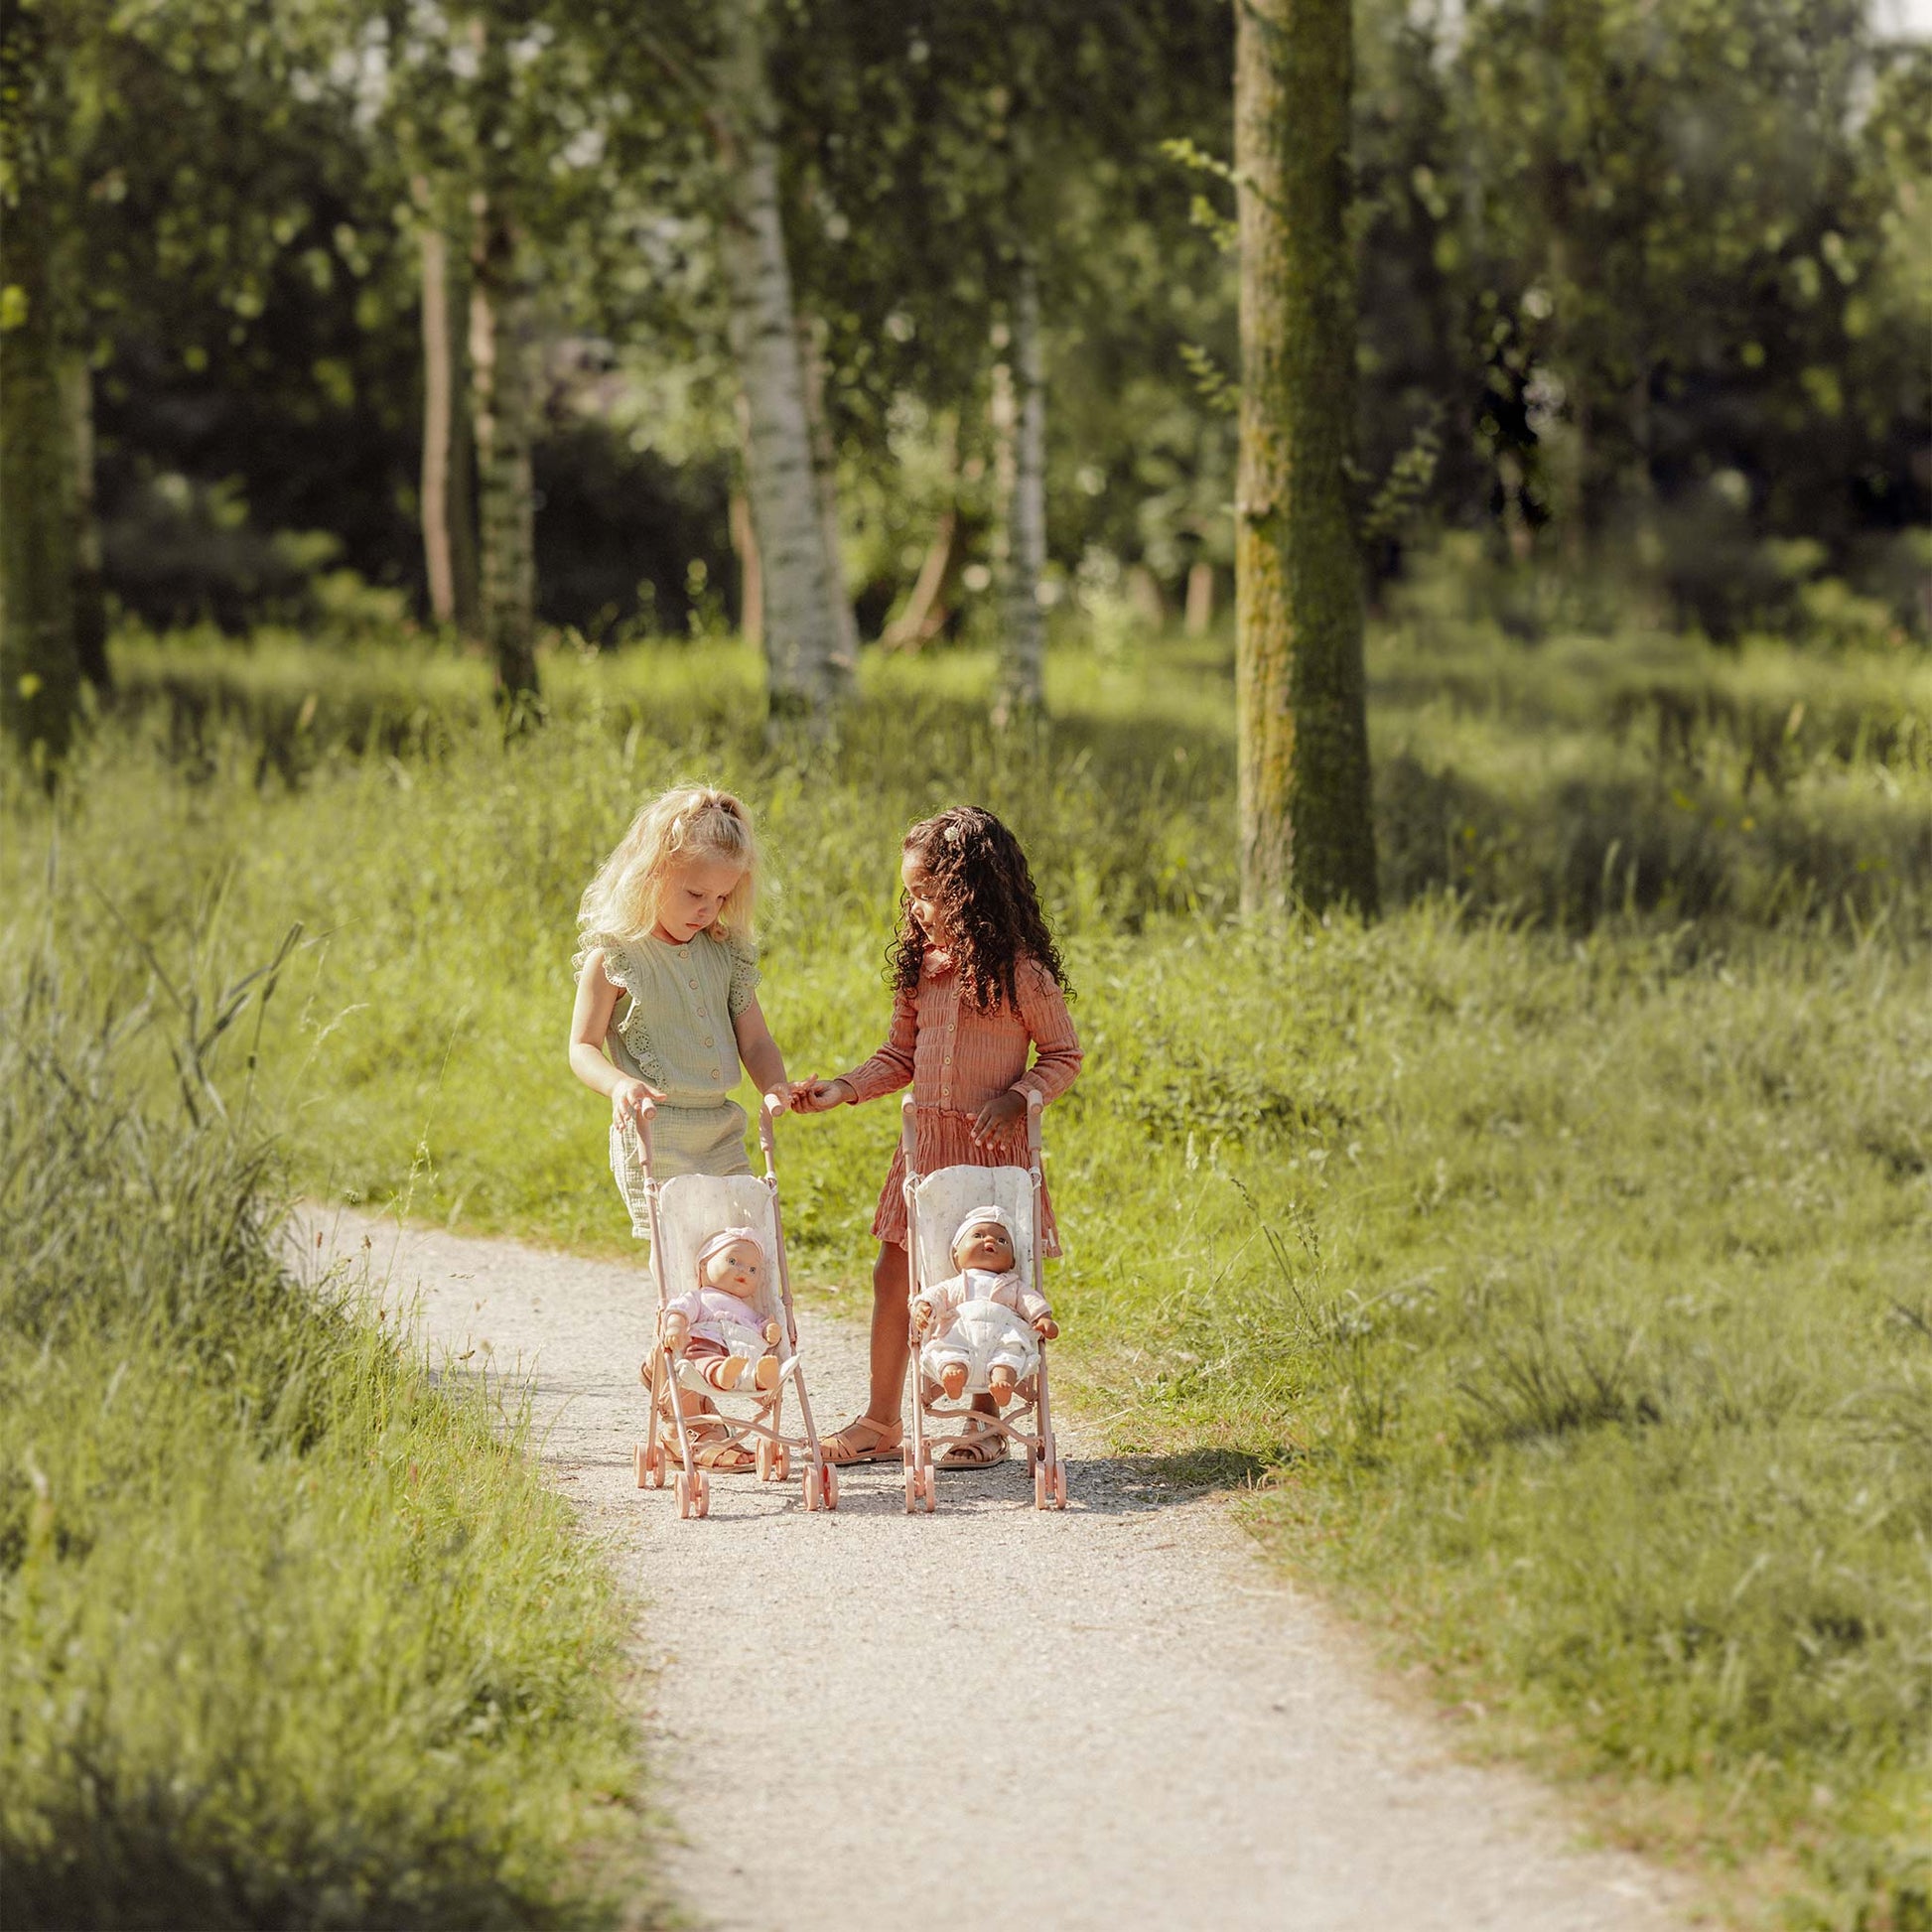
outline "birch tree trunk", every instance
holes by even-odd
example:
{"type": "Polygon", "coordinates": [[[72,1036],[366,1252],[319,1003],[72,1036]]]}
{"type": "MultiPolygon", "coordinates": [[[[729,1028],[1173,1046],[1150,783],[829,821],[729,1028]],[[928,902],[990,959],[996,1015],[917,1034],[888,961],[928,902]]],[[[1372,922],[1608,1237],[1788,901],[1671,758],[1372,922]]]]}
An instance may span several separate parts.
{"type": "Polygon", "coordinates": [[[1020,270],[1013,304],[1009,343],[1011,363],[996,366],[994,397],[1001,513],[995,548],[1001,629],[1000,660],[993,714],[994,724],[1003,727],[1043,707],[1043,614],[1037,597],[1045,566],[1045,383],[1036,274],[1030,260],[1020,270]]]}
{"type": "Polygon", "coordinates": [[[760,565],[768,699],[773,727],[802,722],[814,736],[829,732],[843,681],[838,663],[841,635],[834,591],[836,579],[818,499],[807,399],[778,196],[776,112],[767,66],[765,0],[724,0],[719,11],[718,114],[714,119],[729,201],[720,246],[731,342],[747,406],[747,488],[760,565]]]}
{"type": "Polygon", "coordinates": [[[1241,252],[1240,315],[1242,382],[1236,517],[1239,856],[1243,905],[1251,908],[1298,899],[1314,911],[1342,901],[1374,912],[1377,897],[1365,709],[1360,572],[1345,486],[1355,408],[1355,297],[1344,219],[1348,194],[1351,59],[1350,0],[1237,0],[1235,154],[1241,252]]]}
{"type": "Polygon", "coordinates": [[[74,636],[72,533],[53,266],[55,237],[45,23],[38,9],[10,5],[0,17],[0,713],[19,744],[57,761],[71,742],[80,675],[74,636]]]}
{"type": "Polygon", "coordinates": [[[68,504],[70,524],[75,660],[81,675],[98,692],[104,693],[112,687],[106,647],[107,618],[104,565],[95,498],[92,369],[85,353],[69,353],[62,365],[63,406],[69,473],[68,504]]]}
{"type": "Polygon", "coordinates": [[[859,640],[856,616],[845,584],[837,483],[837,456],[825,403],[825,359],[812,319],[800,312],[797,323],[816,499],[827,559],[837,639],[834,660],[841,674],[849,675],[857,669],[859,640]]]}

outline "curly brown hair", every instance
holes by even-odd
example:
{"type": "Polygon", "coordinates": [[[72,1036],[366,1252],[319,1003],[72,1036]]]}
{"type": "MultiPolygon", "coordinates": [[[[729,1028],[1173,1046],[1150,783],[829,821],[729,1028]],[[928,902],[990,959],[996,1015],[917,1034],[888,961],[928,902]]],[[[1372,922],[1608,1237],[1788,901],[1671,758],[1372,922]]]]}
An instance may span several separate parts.
{"type": "MultiPolygon", "coordinates": [[[[1042,911],[1028,862],[1018,840],[996,815],[978,806],[957,806],[917,823],[906,833],[902,848],[931,882],[962,988],[979,1012],[989,1012],[1003,1000],[1011,1007],[1018,1004],[1017,972],[1024,959],[1035,959],[1064,992],[1071,992],[1060,954],[1042,911]]],[[[917,989],[927,946],[926,936],[909,911],[909,895],[901,894],[898,933],[889,952],[889,979],[897,992],[917,989]]]]}

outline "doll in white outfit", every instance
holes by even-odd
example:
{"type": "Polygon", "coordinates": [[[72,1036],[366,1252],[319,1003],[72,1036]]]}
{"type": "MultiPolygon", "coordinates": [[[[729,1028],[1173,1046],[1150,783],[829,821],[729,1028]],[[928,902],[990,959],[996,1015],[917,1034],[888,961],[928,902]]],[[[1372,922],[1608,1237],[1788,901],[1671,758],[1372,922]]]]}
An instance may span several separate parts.
{"type": "Polygon", "coordinates": [[[705,1382],[722,1391],[734,1391],[750,1372],[754,1387],[767,1393],[778,1381],[781,1364],[774,1351],[780,1332],[776,1319],[759,1320],[757,1303],[763,1282],[765,1262],[762,1247],[753,1229],[738,1227],[719,1231],[702,1246],[697,1259],[697,1287],[669,1303],[664,1319],[664,1339],[673,1354],[694,1362],[705,1382]]]}
{"type": "Polygon", "coordinates": [[[997,1405],[1004,1406],[1038,1365],[1038,1335],[1050,1339],[1059,1334],[1048,1304],[1018,1271],[1014,1228],[1003,1210],[992,1206],[975,1209],[961,1223],[949,1248],[957,1276],[920,1292],[911,1305],[914,1323],[921,1337],[920,1370],[954,1401],[981,1378],[997,1405]]]}

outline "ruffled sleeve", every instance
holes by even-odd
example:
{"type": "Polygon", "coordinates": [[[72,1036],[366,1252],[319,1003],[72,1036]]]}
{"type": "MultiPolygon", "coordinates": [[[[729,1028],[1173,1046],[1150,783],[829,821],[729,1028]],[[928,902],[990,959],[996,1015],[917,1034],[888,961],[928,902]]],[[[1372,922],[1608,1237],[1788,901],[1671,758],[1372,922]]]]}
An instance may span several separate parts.
{"type": "Polygon", "coordinates": [[[754,1000],[759,981],[756,951],[736,940],[729,943],[731,974],[728,996],[728,1014],[735,1020],[754,1000]]]}

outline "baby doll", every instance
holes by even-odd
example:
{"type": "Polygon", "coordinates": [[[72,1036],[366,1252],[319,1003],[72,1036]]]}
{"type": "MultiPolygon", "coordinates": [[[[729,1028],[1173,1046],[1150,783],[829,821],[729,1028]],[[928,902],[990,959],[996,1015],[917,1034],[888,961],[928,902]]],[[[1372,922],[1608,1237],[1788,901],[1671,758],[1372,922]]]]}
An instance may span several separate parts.
{"type": "Polygon", "coordinates": [[[697,1260],[698,1287],[669,1303],[664,1321],[664,1338],[672,1353],[694,1361],[706,1383],[725,1392],[736,1389],[750,1367],[755,1388],[768,1392],[778,1381],[781,1364],[773,1349],[779,1338],[779,1324],[772,1318],[759,1323],[756,1304],[764,1275],[764,1251],[753,1230],[738,1226],[715,1234],[701,1247],[697,1260]]]}
{"type": "Polygon", "coordinates": [[[978,1369],[996,1403],[1003,1407],[1038,1363],[1037,1334],[1050,1339],[1059,1333],[1047,1303],[1017,1271],[1015,1233],[1005,1213],[995,1206],[975,1209],[959,1225],[948,1250],[959,1275],[921,1292],[911,1304],[915,1326],[924,1339],[920,1352],[921,1370],[938,1383],[948,1399],[959,1400],[978,1369]]]}

